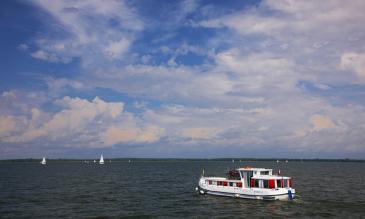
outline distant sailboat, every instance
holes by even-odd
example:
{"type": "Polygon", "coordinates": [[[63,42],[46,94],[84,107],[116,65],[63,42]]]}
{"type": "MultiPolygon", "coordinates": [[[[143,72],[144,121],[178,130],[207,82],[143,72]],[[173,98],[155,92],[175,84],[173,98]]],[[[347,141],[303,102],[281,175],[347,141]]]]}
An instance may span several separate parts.
{"type": "Polygon", "coordinates": [[[131,163],[131,160],[128,160],[128,163],[131,163]]]}
{"type": "Polygon", "coordinates": [[[288,163],[288,160],[284,161],[287,163],[288,163]]]}
{"type": "Polygon", "coordinates": [[[104,162],[103,155],[101,155],[100,159],[99,164],[104,164],[104,162]]]}
{"type": "Polygon", "coordinates": [[[42,165],[46,165],[46,160],[44,156],[43,159],[41,162],[42,165]]]}
{"type": "Polygon", "coordinates": [[[278,160],[275,162],[279,163],[281,161],[278,160]]]}
{"type": "Polygon", "coordinates": [[[95,163],[96,163],[96,160],[92,161],[95,163]]]}

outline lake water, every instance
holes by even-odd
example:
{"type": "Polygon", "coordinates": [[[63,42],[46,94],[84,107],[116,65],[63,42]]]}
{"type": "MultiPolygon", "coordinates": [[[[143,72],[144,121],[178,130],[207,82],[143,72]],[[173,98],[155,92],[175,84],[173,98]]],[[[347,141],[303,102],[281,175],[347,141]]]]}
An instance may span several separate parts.
{"type": "Polygon", "coordinates": [[[206,175],[223,176],[228,168],[232,167],[232,162],[220,161],[161,160],[149,161],[115,161],[101,165],[92,163],[86,164],[79,161],[56,161],[50,160],[44,167],[37,162],[0,162],[0,218],[109,218],[132,217],[162,217],[166,218],[177,217],[183,218],[244,217],[334,217],[342,218],[355,217],[365,217],[365,163],[347,162],[299,162],[279,163],[268,161],[235,162],[236,166],[251,165],[249,166],[272,168],[281,170],[282,175],[292,176],[298,197],[293,201],[270,201],[248,200],[206,195],[199,195],[194,191],[203,168],[206,175]]]}

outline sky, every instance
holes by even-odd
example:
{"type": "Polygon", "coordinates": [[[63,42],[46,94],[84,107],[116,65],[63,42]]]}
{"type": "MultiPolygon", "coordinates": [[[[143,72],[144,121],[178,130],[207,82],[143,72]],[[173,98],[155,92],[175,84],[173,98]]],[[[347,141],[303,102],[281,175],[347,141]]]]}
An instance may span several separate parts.
{"type": "Polygon", "coordinates": [[[102,153],[104,157],[201,158],[234,157],[275,158],[342,158],[365,159],[365,0],[330,0],[326,1],[308,0],[230,0],[183,0],[179,1],[159,0],[148,1],[142,0],[72,0],[2,0],[0,7],[0,159],[27,158],[97,158],[102,153]]]}

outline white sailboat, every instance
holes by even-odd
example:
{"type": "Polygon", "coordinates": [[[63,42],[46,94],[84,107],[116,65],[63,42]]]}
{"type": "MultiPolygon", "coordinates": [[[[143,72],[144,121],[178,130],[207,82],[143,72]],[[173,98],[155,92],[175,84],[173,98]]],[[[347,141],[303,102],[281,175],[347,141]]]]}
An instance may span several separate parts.
{"type": "Polygon", "coordinates": [[[46,165],[46,160],[44,156],[41,162],[42,165],[46,165]]]}
{"type": "Polygon", "coordinates": [[[100,159],[99,164],[104,164],[104,162],[103,155],[101,155],[100,159]]]}

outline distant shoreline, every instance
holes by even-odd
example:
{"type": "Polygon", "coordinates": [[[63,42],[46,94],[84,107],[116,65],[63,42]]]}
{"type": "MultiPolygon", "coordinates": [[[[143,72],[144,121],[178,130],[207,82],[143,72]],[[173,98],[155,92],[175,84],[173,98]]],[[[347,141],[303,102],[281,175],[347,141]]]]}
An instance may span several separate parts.
{"type": "MultiPolygon", "coordinates": [[[[234,160],[237,163],[241,162],[254,161],[275,161],[279,160],[281,162],[289,161],[300,162],[365,162],[365,160],[357,159],[351,159],[347,158],[343,159],[322,159],[318,158],[312,159],[299,159],[277,158],[105,158],[106,161],[111,160],[115,162],[128,162],[129,160],[136,161],[144,161],[144,162],[148,161],[152,162],[171,161],[230,161],[234,160]]],[[[29,158],[25,158],[23,159],[4,159],[0,160],[0,162],[40,162],[41,159],[29,158]]],[[[98,158],[92,159],[72,159],[57,158],[53,159],[46,159],[49,160],[61,162],[66,161],[70,162],[83,161],[88,161],[99,160],[98,158]]]]}

